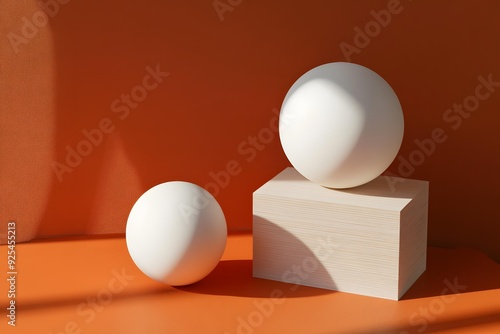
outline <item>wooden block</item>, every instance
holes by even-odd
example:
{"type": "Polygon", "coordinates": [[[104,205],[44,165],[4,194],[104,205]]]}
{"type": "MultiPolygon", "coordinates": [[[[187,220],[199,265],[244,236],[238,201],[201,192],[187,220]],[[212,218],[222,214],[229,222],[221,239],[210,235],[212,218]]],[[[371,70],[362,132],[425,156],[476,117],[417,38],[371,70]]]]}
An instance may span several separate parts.
{"type": "Polygon", "coordinates": [[[428,182],[422,181],[381,176],[366,184],[355,188],[340,190],[325,188],[306,179],[293,168],[287,168],[253,193],[253,276],[296,284],[295,288],[304,285],[394,300],[398,300],[426,269],[428,192],[428,182]]]}

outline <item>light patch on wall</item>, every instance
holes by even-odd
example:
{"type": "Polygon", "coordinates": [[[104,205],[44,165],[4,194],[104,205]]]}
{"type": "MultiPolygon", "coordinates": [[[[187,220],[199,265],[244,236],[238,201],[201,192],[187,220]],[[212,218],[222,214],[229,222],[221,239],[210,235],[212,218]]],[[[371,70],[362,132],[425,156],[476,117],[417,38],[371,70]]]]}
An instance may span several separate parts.
{"type": "Polygon", "coordinates": [[[103,144],[104,154],[100,174],[95,176],[98,178],[96,193],[90,216],[87,234],[118,233],[125,232],[126,221],[130,210],[135,202],[146,189],[142,185],[139,176],[135,167],[128,157],[118,132],[115,132],[110,134],[103,144]],[[113,224],[106,225],[108,222],[113,222],[113,224]],[[128,211],[123,209],[128,207],[128,211]]]}
{"type": "MultiPolygon", "coordinates": [[[[55,156],[54,148],[55,134],[55,83],[53,38],[49,23],[45,28],[38,31],[37,38],[32,39],[28,45],[24,45],[30,52],[14,53],[7,38],[3,38],[0,46],[2,63],[2,77],[0,81],[1,118],[0,127],[0,187],[0,243],[5,243],[7,222],[11,220],[16,221],[17,231],[16,241],[21,242],[32,239],[36,233],[47,204],[53,173],[50,165],[55,156]]],[[[3,7],[0,19],[6,32],[18,29],[20,18],[32,15],[41,10],[35,1],[27,1],[21,6],[15,1],[8,1],[3,7]]]]}

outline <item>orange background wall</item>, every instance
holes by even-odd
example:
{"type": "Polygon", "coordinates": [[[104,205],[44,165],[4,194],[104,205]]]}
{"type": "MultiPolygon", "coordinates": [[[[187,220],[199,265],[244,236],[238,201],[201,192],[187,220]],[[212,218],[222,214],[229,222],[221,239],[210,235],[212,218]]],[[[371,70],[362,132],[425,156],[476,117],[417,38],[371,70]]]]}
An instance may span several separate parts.
{"type": "Polygon", "coordinates": [[[289,164],[282,151],[275,129],[276,113],[290,85],[307,70],[327,62],[350,61],[367,66],[385,78],[398,94],[405,114],[405,136],[399,157],[388,171],[430,181],[429,244],[443,246],[470,246],[483,250],[500,261],[499,174],[500,87],[480,88],[483,100],[463,117],[448,111],[454,104],[473,103],[480,76],[500,83],[499,1],[308,1],[219,0],[219,15],[212,1],[151,1],[43,0],[50,15],[46,21],[36,1],[5,0],[1,15],[0,227],[3,243],[8,219],[17,221],[18,241],[67,234],[123,233],[130,207],[143,192],[154,185],[171,180],[185,180],[205,186],[215,194],[225,212],[230,231],[252,228],[251,193],[289,164]],[[434,129],[441,128],[447,138],[426,155],[418,153],[418,140],[428,143],[434,129]],[[389,7],[393,12],[383,25],[373,23],[375,15],[389,7]],[[66,161],[69,150],[79,150],[89,155],[66,161]],[[94,134],[94,144],[85,146],[86,134],[94,134]],[[154,81],[148,70],[165,73],[154,81]],[[122,100],[132,93],[140,102],[122,100]],[[402,159],[413,162],[413,168],[403,167],[402,159]],[[369,40],[358,35],[368,27],[369,40]],[[229,162],[233,176],[225,173],[229,162]]]}

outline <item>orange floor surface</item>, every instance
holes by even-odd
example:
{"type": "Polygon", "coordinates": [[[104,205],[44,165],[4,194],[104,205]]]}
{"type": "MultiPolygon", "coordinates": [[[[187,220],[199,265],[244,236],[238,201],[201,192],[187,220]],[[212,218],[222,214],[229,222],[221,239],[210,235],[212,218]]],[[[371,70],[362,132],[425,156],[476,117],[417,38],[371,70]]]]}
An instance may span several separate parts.
{"type": "MultiPolygon", "coordinates": [[[[129,257],[124,236],[100,237],[92,239],[73,238],[38,241],[16,245],[15,299],[7,297],[11,282],[5,280],[0,291],[2,310],[0,333],[41,333],[45,334],[108,333],[221,333],[348,333],[352,334],[463,333],[500,333],[500,266],[480,252],[466,249],[429,248],[427,269],[400,301],[392,301],[265,280],[252,277],[252,238],[250,234],[230,235],[222,261],[208,277],[190,286],[173,288],[153,281],[140,272],[129,257]],[[15,300],[15,327],[9,325],[8,306],[11,300],[15,300]]],[[[0,254],[4,254],[7,280],[7,246],[0,246],[0,254]]]]}

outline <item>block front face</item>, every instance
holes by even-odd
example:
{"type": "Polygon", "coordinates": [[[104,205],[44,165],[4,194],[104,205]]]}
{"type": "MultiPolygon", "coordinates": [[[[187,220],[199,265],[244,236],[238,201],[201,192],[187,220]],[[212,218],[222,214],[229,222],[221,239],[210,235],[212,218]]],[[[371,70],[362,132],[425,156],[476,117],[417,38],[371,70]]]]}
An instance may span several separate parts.
{"type": "MultiPolygon", "coordinates": [[[[254,276],[297,284],[317,287],[396,300],[400,297],[401,288],[407,285],[400,282],[401,276],[407,280],[419,275],[413,273],[401,275],[400,260],[400,220],[403,210],[412,200],[408,189],[392,197],[381,193],[387,190],[376,191],[384,183],[372,184],[365,188],[359,187],[352,191],[339,191],[318,186],[296,175],[294,169],[287,169],[255,192],[253,198],[254,223],[253,227],[254,243],[254,276]]],[[[419,215],[412,215],[410,206],[409,215],[415,218],[407,231],[419,229],[419,215]]],[[[412,252],[408,251],[407,257],[413,264],[409,266],[421,268],[421,262],[410,259],[412,252]]],[[[425,250],[426,240],[417,239],[408,249],[422,243],[425,250]]]]}
{"type": "Polygon", "coordinates": [[[398,214],[365,211],[359,215],[353,215],[356,209],[330,205],[330,208],[320,209],[317,203],[305,204],[298,201],[291,201],[278,208],[277,203],[269,198],[255,196],[254,201],[254,276],[305,285],[361,294],[391,298],[397,295],[398,281],[398,249],[399,243],[398,214]],[[383,218],[388,226],[363,224],[365,219],[376,214],[383,218]]]}
{"type": "Polygon", "coordinates": [[[321,287],[329,289],[336,289],[336,286],[325,267],[324,261],[328,260],[328,257],[332,256],[334,250],[327,242],[330,240],[314,240],[319,246],[310,247],[290,232],[279,226],[271,223],[266,219],[262,217],[254,216],[254,255],[253,259],[254,269],[254,276],[264,278],[302,285],[307,285],[321,287]]]}

